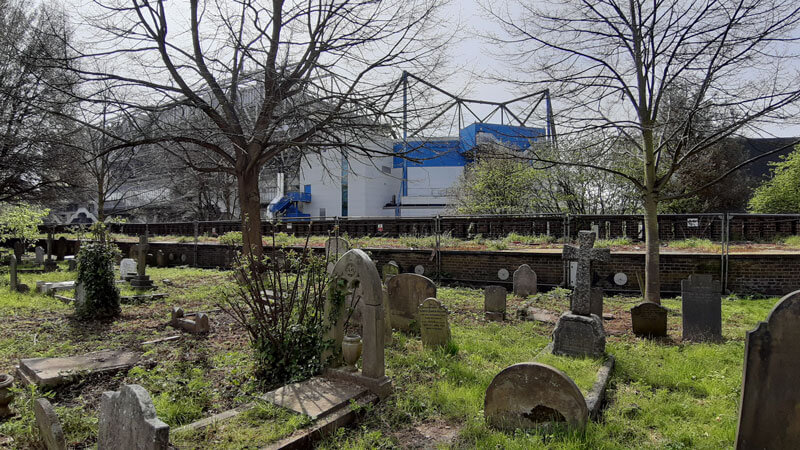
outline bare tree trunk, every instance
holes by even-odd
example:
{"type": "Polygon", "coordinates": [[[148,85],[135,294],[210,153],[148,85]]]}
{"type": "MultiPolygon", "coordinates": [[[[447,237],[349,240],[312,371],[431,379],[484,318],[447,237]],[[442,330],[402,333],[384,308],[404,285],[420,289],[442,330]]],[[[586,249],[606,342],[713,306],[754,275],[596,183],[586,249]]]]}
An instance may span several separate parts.
{"type": "Polygon", "coordinates": [[[243,245],[243,251],[246,260],[250,255],[255,260],[260,261],[263,253],[261,226],[261,206],[258,179],[258,170],[244,170],[237,174],[241,214],[243,245]]]}
{"type": "Polygon", "coordinates": [[[645,301],[653,302],[660,305],[660,274],[659,270],[660,252],[660,246],[658,221],[656,193],[648,193],[644,199],[644,221],[646,244],[645,273],[645,301]]]}

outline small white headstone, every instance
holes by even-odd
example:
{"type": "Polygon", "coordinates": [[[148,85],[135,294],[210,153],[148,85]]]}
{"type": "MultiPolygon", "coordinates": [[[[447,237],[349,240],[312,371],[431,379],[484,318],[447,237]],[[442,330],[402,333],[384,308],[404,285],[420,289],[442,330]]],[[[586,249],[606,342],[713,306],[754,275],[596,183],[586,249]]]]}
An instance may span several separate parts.
{"type": "Polygon", "coordinates": [[[38,264],[43,264],[44,261],[45,251],[41,246],[37,246],[36,248],[35,246],[35,263],[38,264]]]}
{"type": "Polygon", "coordinates": [[[137,264],[135,260],[130,258],[123,258],[120,263],[120,279],[126,279],[137,275],[137,264]]]}

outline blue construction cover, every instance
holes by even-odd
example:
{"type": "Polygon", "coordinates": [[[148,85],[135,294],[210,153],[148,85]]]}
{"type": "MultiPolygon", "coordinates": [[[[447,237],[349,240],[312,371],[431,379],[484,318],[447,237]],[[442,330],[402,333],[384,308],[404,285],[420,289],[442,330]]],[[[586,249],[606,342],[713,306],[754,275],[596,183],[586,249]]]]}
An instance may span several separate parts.
{"type": "Polygon", "coordinates": [[[269,211],[273,213],[275,213],[281,211],[285,208],[291,204],[291,200],[288,196],[283,196],[282,198],[275,203],[270,205],[269,207],[269,211]]]}
{"type": "MultiPolygon", "coordinates": [[[[458,139],[419,140],[409,141],[406,149],[403,142],[396,142],[393,147],[395,154],[403,154],[410,158],[418,161],[407,161],[407,167],[452,167],[465,166],[469,161],[464,154],[473,149],[477,143],[492,141],[501,143],[511,148],[519,150],[527,149],[532,141],[544,135],[546,129],[495,124],[475,123],[461,130],[458,139]]],[[[404,158],[396,156],[393,162],[394,168],[402,168],[404,158]]]]}

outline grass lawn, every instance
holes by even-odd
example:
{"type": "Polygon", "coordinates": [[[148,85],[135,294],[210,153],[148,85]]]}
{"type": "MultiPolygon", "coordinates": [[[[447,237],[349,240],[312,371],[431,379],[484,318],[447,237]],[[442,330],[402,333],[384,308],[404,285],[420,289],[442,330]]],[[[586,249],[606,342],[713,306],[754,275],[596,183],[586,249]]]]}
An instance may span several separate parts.
{"type": "MultiPolygon", "coordinates": [[[[663,302],[670,310],[668,339],[655,341],[634,338],[630,333],[629,310],[640,298],[605,298],[605,309],[617,317],[606,322],[608,349],[618,362],[611,380],[610,402],[600,422],[591,422],[584,434],[502,433],[488,428],[483,421],[483,399],[486,388],[496,374],[511,364],[536,360],[557,367],[572,377],[584,393],[590,389],[601,360],[561,358],[539,353],[550,341],[552,325],[516,320],[515,311],[522,299],[509,299],[509,320],[501,324],[483,320],[483,291],[464,288],[440,288],[438,297],[451,311],[450,323],[455,346],[447,350],[424,349],[419,338],[396,332],[387,352],[387,374],[394,380],[395,394],[367,411],[364,421],[355,429],[345,429],[320,444],[320,448],[392,448],[416,445],[462,448],[732,448],[738,412],[745,332],[764,319],[778,299],[723,299],[723,344],[685,344],[680,342],[680,301],[672,298],[663,302]]],[[[130,349],[144,352],[143,363],[124,374],[91,376],[81,382],[46,393],[56,406],[71,446],[92,447],[96,433],[100,393],[126,383],[139,383],[150,392],[160,418],[174,428],[249,402],[264,391],[252,380],[251,354],[245,332],[223,313],[211,312],[212,334],[207,337],[184,336],[178,341],[142,346],[145,341],[182,333],[166,326],[172,306],[182,306],[187,312],[215,310],[214,293],[228,281],[228,273],[201,269],[147,268],[150,276],[169,297],[148,303],[123,306],[123,317],[109,323],[83,324],[73,319],[71,306],[38,293],[9,293],[6,274],[0,280],[0,355],[0,373],[12,373],[19,358],[76,355],[103,349],[130,349]],[[169,287],[160,283],[165,277],[173,281],[169,287]]],[[[257,407],[231,421],[198,432],[172,433],[173,444],[180,448],[253,448],[272,442],[309,423],[309,419],[258,402],[257,407]]],[[[18,416],[0,423],[0,447],[36,448],[38,437],[29,403],[40,393],[20,391],[14,405],[18,416]]],[[[537,295],[537,305],[558,313],[568,308],[564,290],[537,295]]],[[[74,279],[76,273],[22,274],[21,281],[34,287],[36,280],[60,281],[74,279]]]]}

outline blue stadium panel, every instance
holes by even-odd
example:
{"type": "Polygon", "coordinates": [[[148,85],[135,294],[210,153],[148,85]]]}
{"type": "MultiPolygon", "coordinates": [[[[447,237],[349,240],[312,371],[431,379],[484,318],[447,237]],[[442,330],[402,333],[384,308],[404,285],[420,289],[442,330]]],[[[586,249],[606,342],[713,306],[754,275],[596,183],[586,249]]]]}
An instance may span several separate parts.
{"type": "Polygon", "coordinates": [[[530,145],[531,141],[535,141],[540,137],[545,135],[545,129],[541,128],[536,128],[506,125],[481,123],[475,123],[461,130],[460,135],[460,147],[463,152],[471,150],[476,146],[478,134],[483,134],[491,136],[499,142],[515,149],[522,150],[527,149],[530,145]]]}
{"type": "MultiPolygon", "coordinates": [[[[404,155],[417,161],[408,160],[407,167],[451,167],[464,166],[468,163],[465,157],[460,153],[459,140],[454,139],[452,140],[418,141],[409,141],[407,151],[402,142],[395,143],[393,149],[395,153],[404,155]]],[[[403,158],[395,156],[393,162],[394,168],[403,168],[403,158]]]]}

